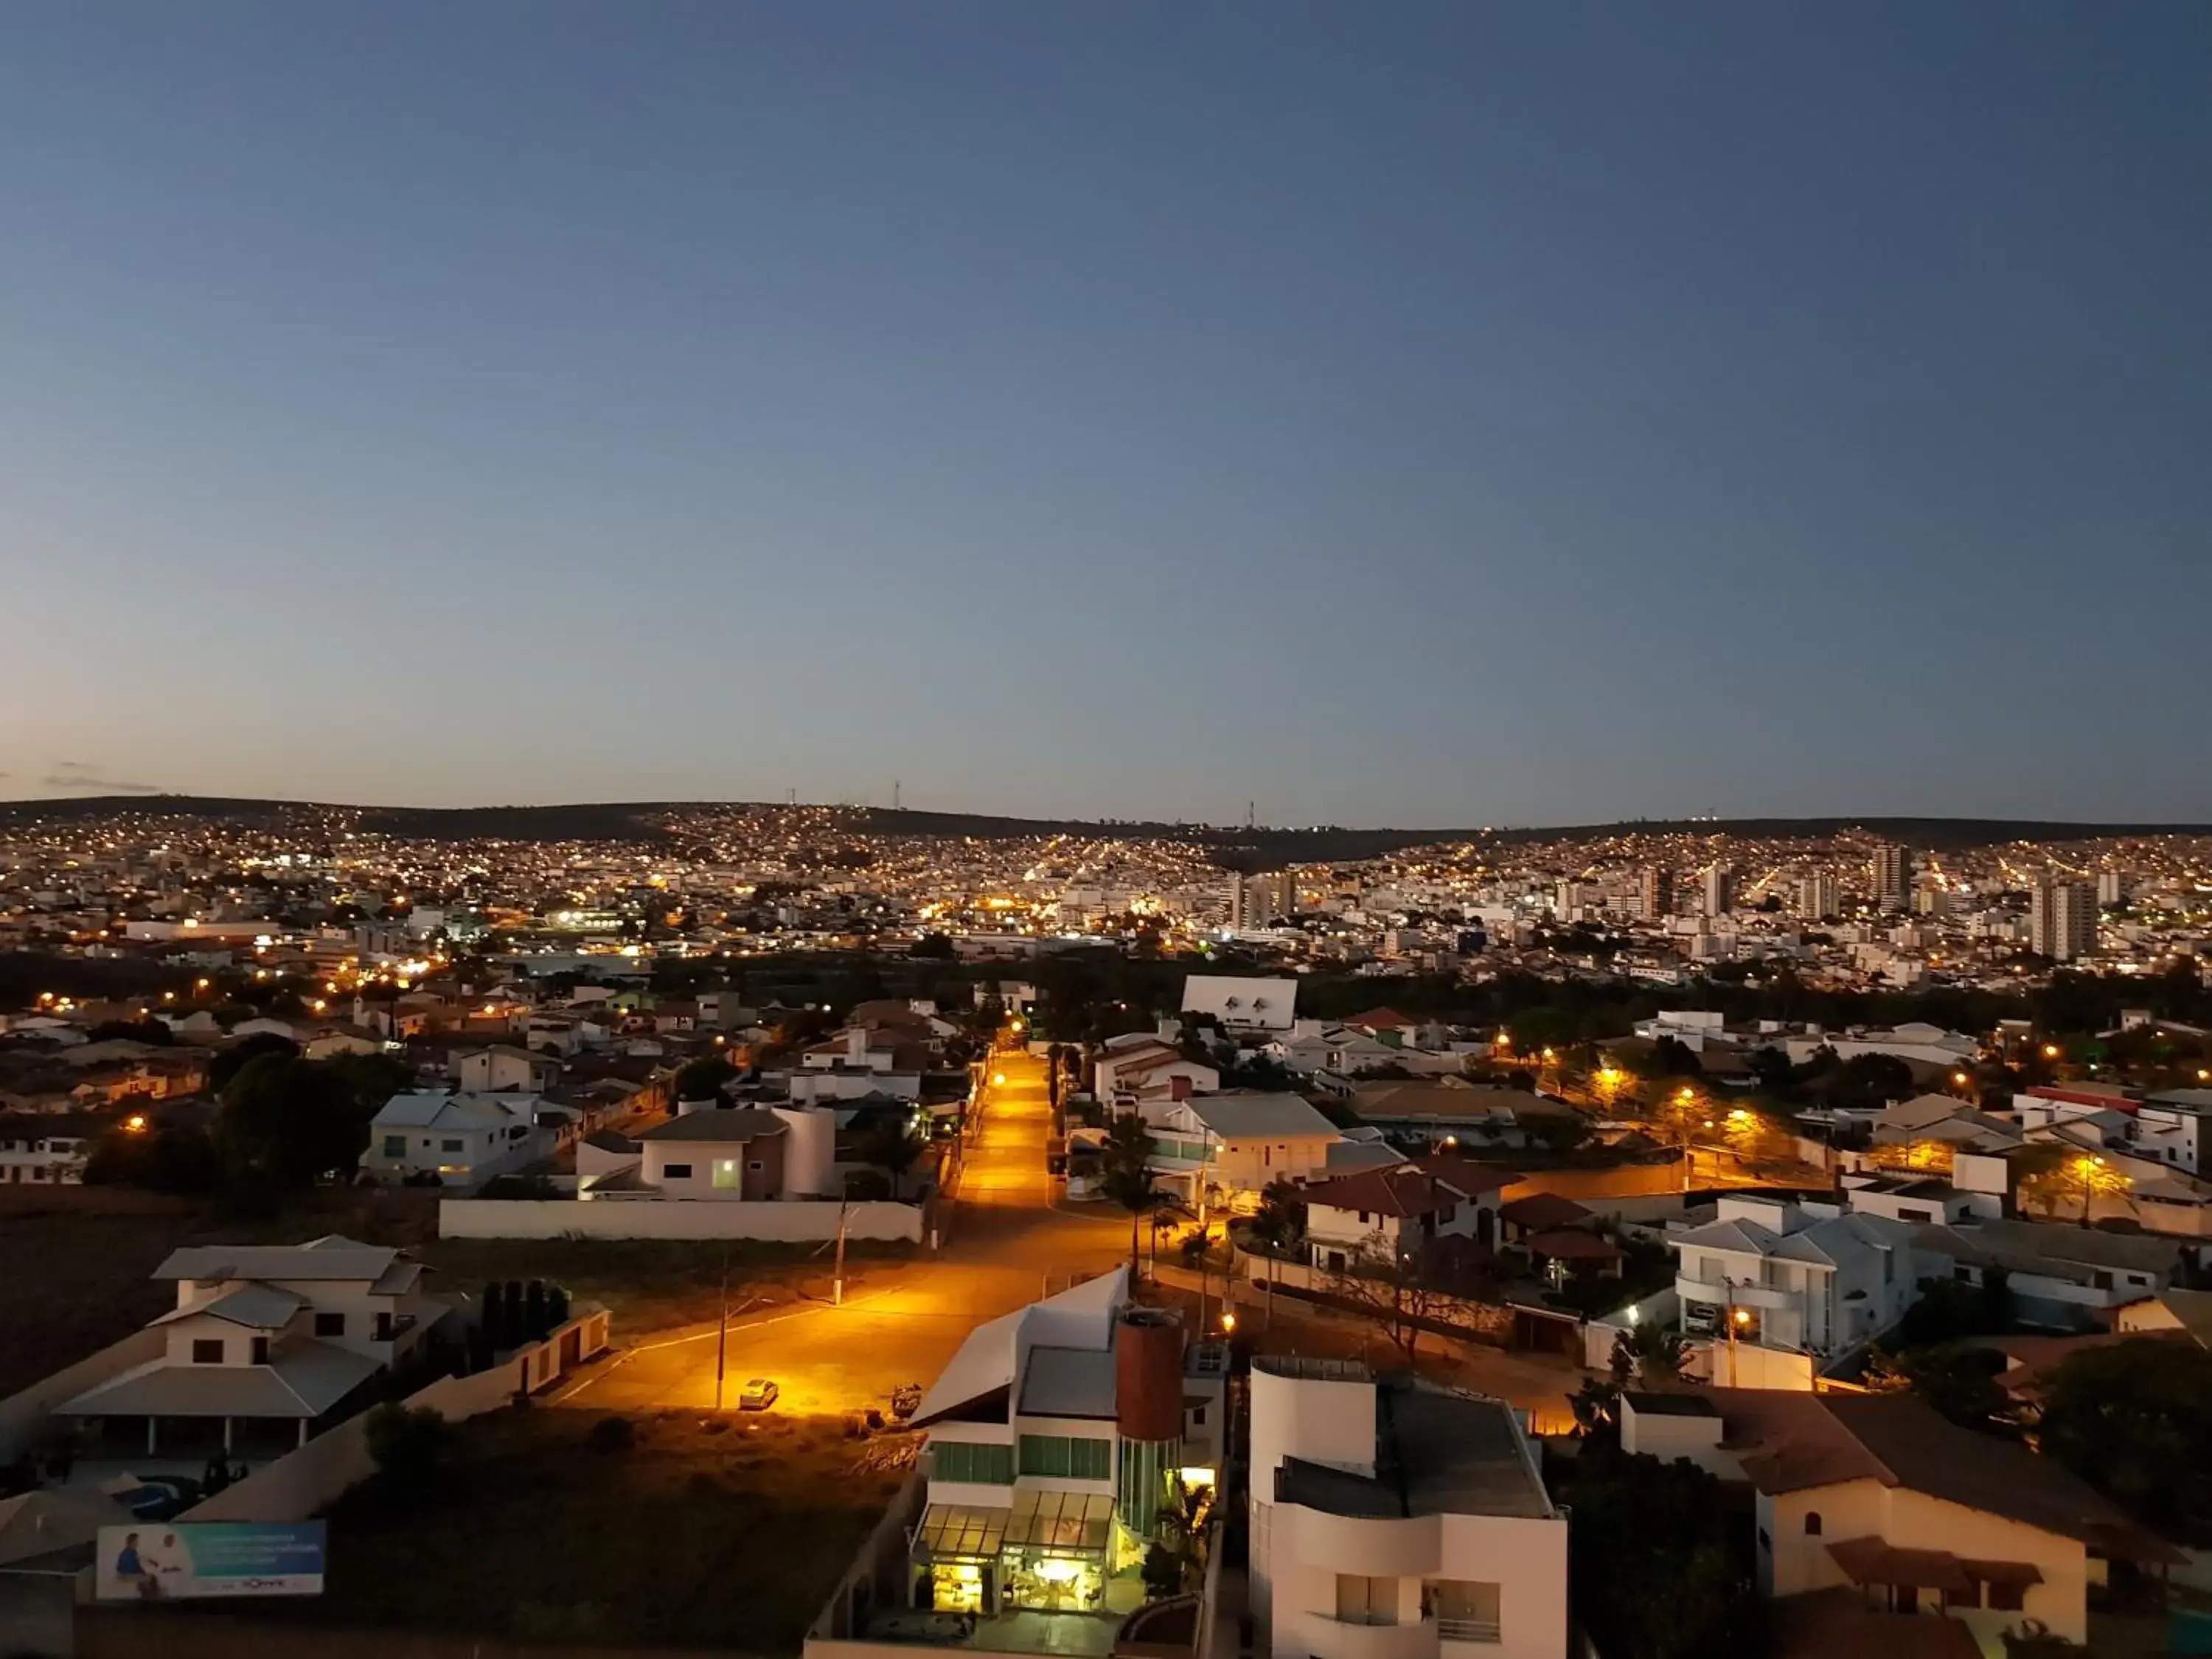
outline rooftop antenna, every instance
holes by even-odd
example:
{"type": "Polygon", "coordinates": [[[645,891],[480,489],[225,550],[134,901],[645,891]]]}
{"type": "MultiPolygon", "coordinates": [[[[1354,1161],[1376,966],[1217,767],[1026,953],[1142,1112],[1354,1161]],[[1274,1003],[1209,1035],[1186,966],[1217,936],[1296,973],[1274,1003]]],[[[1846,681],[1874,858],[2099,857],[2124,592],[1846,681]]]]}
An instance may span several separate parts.
{"type": "Polygon", "coordinates": [[[901,807],[901,782],[895,778],[894,782],[892,807],[894,811],[899,811],[901,807]]]}
{"type": "Polygon", "coordinates": [[[1248,807],[1246,826],[1249,830],[1255,826],[1255,802],[1248,799],[1248,807]]]}

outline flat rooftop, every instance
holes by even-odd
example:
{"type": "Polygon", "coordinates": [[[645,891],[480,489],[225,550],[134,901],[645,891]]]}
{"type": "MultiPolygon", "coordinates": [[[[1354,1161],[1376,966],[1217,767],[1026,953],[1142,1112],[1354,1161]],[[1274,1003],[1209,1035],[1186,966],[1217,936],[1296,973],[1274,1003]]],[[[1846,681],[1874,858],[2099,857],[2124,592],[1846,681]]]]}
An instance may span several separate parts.
{"type": "Polygon", "coordinates": [[[1391,1382],[1376,1387],[1376,1474],[1371,1477],[1292,1457],[1285,1459],[1277,1474],[1277,1499],[1349,1517],[1387,1518],[1446,1514],[1474,1514],[1534,1519],[1551,1518],[1556,1511],[1529,1456],[1512,1408],[1503,1401],[1477,1398],[1418,1384],[1391,1382]]]}

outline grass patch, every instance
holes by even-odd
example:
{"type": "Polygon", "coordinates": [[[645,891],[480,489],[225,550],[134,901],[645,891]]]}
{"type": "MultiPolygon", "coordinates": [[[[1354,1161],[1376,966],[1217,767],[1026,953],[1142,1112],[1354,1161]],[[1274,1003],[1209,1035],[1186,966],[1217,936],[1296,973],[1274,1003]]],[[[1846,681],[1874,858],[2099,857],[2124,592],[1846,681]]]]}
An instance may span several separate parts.
{"type": "Polygon", "coordinates": [[[759,1654],[792,1653],[905,1476],[902,1469],[878,1468],[888,1443],[848,1440],[838,1419],[675,1413],[631,1416],[627,1436],[602,1429],[602,1413],[525,1407],[478,1417],[462,1428],[462,1464],[420,1498],[389,1492],[376,1480],[349,1494],[330,1514],[330,1568],[324,1597],[285,1609],[288,1615],[325,1625],[430,1627],[526,1642],[719,1647],[759,1654]]]}

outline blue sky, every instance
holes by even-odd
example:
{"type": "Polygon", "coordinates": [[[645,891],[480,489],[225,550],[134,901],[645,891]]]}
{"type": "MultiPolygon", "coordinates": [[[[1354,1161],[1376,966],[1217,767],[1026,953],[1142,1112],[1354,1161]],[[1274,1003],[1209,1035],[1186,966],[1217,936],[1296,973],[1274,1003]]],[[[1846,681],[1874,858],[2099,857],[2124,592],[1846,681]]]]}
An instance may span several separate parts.
{"type": "Polygon", "coordinates": [[[34,0],[0,9],[0,794],[82,793],[106,785],[416,804],[800,796],[1050,813],[1457,825],[1692,813],[1931,812],[2212,819],[2203,749],[2212,562],[2212,11],[2198,6],[1113,3],[148,5],[34,0]]]}

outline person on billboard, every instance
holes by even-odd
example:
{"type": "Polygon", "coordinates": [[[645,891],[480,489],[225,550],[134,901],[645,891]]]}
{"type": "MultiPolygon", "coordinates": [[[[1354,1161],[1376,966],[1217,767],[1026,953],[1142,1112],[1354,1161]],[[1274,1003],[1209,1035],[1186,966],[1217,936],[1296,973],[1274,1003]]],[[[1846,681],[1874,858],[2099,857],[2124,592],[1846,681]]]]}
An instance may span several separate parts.
{"type": "Polygon", "coordinates": [[[166,1533],[161,1540],[161,1559],[155,1570],[160,1576],[159,1595],[164,1597],[190,1595],[194,1581],[194,1564],[189,1548],[176,1533],[166,1533]]]}
{"type": "Polygon", "coordinates": [[[155,1593],[137,1548],[138,1534],[132,1532],[127,1534],[116,1556],[112,1568],[114,1577],[130,1587],[142,1598],[155,1593]]]}

